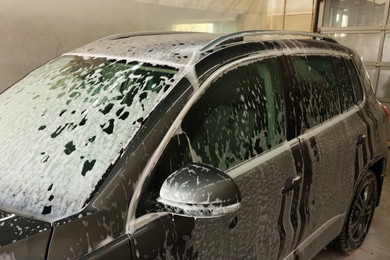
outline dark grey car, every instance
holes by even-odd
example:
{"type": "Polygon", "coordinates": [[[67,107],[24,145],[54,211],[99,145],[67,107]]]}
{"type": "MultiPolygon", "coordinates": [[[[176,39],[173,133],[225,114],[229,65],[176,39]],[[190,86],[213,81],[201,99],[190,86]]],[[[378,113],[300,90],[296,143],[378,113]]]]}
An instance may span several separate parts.
{"type": "Polygon", "coordinates": [[[321,35],[295,32],[249,31],[227,35],[192,33],[146,33],[117,35],[94,42],[45,64],[5,91],[0,96],[0,258],[15,259],[109,258],[114,259],[163,258],[186,259],[270,259],[311,258],[330,242],[344,251],[351,251],[361,245],[368,231],[375,209],[379,204],[387,156],[385,126],[387,109],[379,104],[374,95],[366,72],[356,53],[321,35]]]}

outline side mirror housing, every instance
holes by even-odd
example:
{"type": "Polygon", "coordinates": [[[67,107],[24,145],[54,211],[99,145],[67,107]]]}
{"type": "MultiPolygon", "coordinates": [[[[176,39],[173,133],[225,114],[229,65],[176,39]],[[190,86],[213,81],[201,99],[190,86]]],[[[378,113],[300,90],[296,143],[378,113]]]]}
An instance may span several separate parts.
{"type": "Polygon", "coordinates": [[[163,204],[168,211],[174,213],[194,217],[218,217],[236,211],[240,207],[241,195],[237,186],[234,182],[228,175],[221,171],[208,165],[197,163],[193,163],[178,170],[170,175],[163,184],[160,190],[160,196],[157,200],[163,204]]]}

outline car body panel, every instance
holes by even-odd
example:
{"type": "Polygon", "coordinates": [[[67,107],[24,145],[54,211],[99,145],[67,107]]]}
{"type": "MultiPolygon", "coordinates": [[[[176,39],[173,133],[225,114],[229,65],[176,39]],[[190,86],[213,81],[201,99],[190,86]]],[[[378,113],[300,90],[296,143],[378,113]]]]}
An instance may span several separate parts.
{"type": "Polygon", "coordinates": [[[173,221],[174,217],[170,214],[163,214],[159,217],[150,222],[142,228],[137,230],[134,234],[130,236],[131,246],[132,251],[133,255],[133,259],[177,259],[181,257],[178,250],[178,244],[175,225],[176,223],[173,221]]]}
{"type": "MultiPolygon", "coordinates": [[[[242,196],[242,208],[236,213],[228,215],[224,217],[212,219],[195,219],[195,225],[185,247],[197,252],[200,258],[209,257],[212,251],[214,255],[212,257],[222,257],[228,259],[238,259],[242,258],[253,259],[260,257],[278,258],[281,253],[285,250],[284,246],[289,244],[292,240],[293,231],[291,225],[283,223],[283,227],[280,226],[279,219],[284,219],[290,215],[290,210],[288,205],[283,205],[283,197],[281,193],[285,179],[296,176],[294,161],[289,144],[285,144],[280,147],[275,149],[274,156],[265,159],[261,157],[253,159],[250,163],[238,167],[228,174],[233,177],[241,192],[242,196]],[[285,230],[284,235],[281,234],[281,227],[285,230]],[[211,232],[205,232],[202,230],[214,230],[211,232]],[[281,173],[277,176],[273,173],[281,173]]],[[[291,197],[291,193],[285,196],[291,197]]]]}
{"type": "Polygon", "coordinates": [[[85,260],[90,259],[126,259],[130,260],[132,259],[129,239],[127,235],[118,238],[113,241],[110,242],[104,246],[81,258],[81,259],[85,260]]]}
{"type": "Polygon", "coordinates": [[[1,232],[0,241],[0,258],[19,259],[25,259],[29,258],[40,259],[45,259],[46,253],[52,230],[49,223],[15,215],[1,210],[0,213],[0,228],[1,232]]]}

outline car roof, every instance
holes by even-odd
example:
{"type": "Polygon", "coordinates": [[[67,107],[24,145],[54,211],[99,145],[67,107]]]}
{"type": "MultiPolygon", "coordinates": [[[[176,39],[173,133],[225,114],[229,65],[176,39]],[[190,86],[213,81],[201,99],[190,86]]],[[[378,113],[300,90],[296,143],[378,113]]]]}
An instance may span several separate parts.
{"type": "Polygon", "coordinates": [[[292,47],[291,43],[304,39],[316,40],[320,44],[315,47],[320,48],[329,49],[329,43],[337,43],[335,40],[324,35],[306,32],[290,31],[256,30],[229,34],[180,32],[151,32],[125,33],[107,37],[93,42],[66,54],[97,57],[106,57],[116,59],[123,59],[143,61],[155,64],[159,64],[172,65],[178,67],[190,64],[194,64],[204,56],[218,49],[227,47],[233,45],[238,45],[247,42],[263,42],[276,41],[289,43],[286,45],[281,45],[292,47]]]}
{"type": "Polygon", "coordinates": [[[75,50],[70,54],[77,54],[85,56],[98,56],[127,59],[132,59],[160,64],[170,64],[178,66],[190,63],[191,59],[194,59],[193,55],[199,51],[206,44],[219,36],[218,34],[200,33],[182,33],[162,32],[160,33],[138,33],[122,34],[116,35],[98,40],[75,50]]]}

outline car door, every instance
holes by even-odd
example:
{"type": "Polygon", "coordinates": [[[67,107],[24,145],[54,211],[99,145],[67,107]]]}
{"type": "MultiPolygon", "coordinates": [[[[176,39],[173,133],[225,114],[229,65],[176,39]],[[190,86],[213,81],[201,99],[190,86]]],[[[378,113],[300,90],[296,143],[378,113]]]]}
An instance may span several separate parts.
{"type": "Polygon", "coordinates": [[[295,245],[298,249],[297,255],[304,258],[310,258],[339,234],[353,193],[355,170],[357,132],[365,132],[363,124],[359,124],[357,114],[358,109],[354,106],[355,98],[344,63],[343,58],[339,57],[312,55],[294,55],[288,58],[292,76],[291,87],[296,93],[297,101],[293,108],[295,114],[296,134],[300,141],[300,147],[302,158],[302,184],[299,190],[298,202],[292,210],[292,215],[297,216],[301,225],[294,238],[295,245]]]}
{"type": "MultiPolygon", "coordinates": [[[[152,203],[157,199],[160,187],[165,179],[176,170],[190,163],[197,162],[207,164],[226,172],[236,183],[242,195],[241,207],[238,211],[216,218],[197,218],[173,214],[169,216],[174,224],[177,246],[170,244],[160,256],[173,253],[191,258],[223,259],[278,258],[285,256],[290,252],[294,234],[294,229],[289,218],[294,190],[299,184],[292,148],[298,145],[298,139],[287,141],[282,67],[278,57],[239,60],[222,68],[209,78],[192,98],[183,113],[183,118],[178,118],[175,133],[170,140],[148,179],[143,186],[136,212],[136,221],[144,220],[145,230],[157,219],[166,218],[166,214],[156,214],[160,209],[152,203]]],[[[150,255],[145,251],[143,256],[150,255]]]]}

